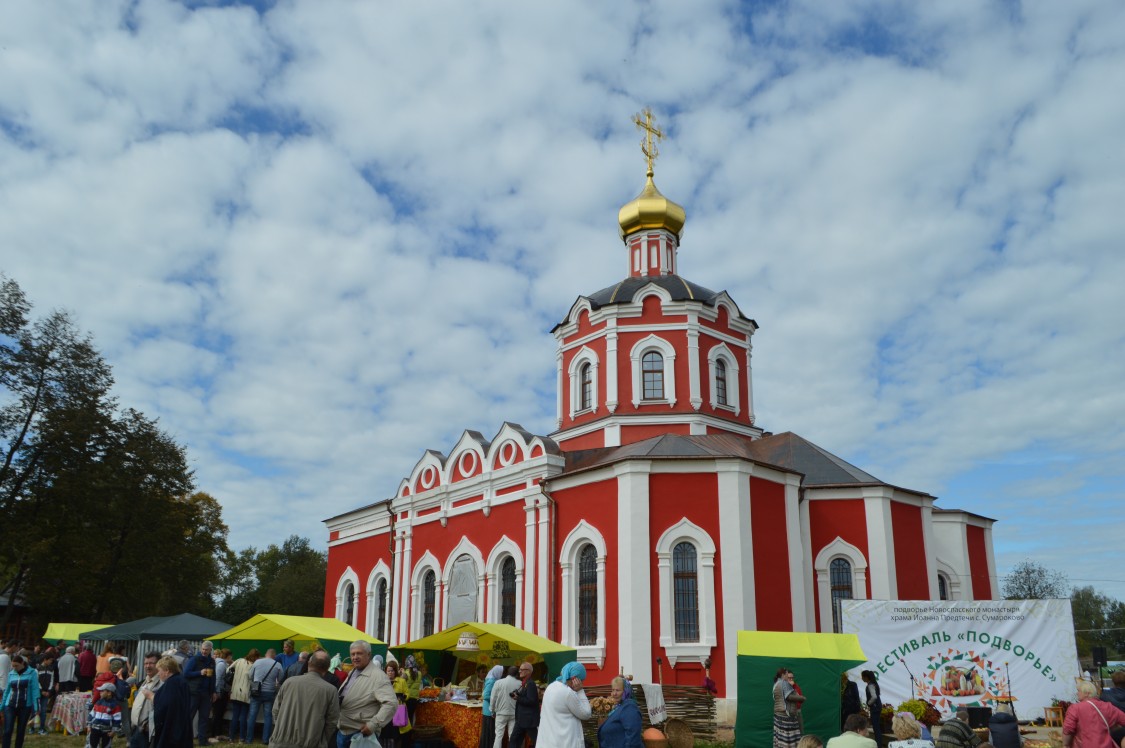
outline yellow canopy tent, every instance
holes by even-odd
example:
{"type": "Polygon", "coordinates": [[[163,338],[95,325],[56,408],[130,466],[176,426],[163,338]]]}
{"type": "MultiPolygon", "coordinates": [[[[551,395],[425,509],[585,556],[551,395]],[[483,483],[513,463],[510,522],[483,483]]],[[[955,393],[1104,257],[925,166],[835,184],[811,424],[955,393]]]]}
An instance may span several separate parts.
{"type": "Polygon", "coordinates": [[[319,645],[331,654],[347,658],[350,644],[358,640],[369,641],[375,654],[386,654],[386,644],[356,628],[334,618],[327,618],[273,614],[258,614],[244,622],[210,637],[216,648],[229,647],[236,658],[243,656],[252,648],[257,648],[262,654],[271,647],[280,651],[282,643],[287,639],[293,639],[296,651],[311,651],[319,645]]]}
{"type": "Polygon", "coordinates": [[[437,675],[454,667],[444,660],[449,656],[491,666],[497,664],[510,665],[527,660],[544,663],[550,676],[561,672],[562,666],[577,659],[577,650],[552,641],[511,625],[493,623],[463,622],[435,634],[391,648],[399,662],[403,662],[407,655],[421,653],[431,674],[437,675]],[[478,649],[470,651],[456,649],[458,641],[463,632],[471,632],[477,636],[478,649]]]}
{"type": "Polygon", "coordinates": [[[60,639],[70,644],[75,644],[80,638],[80,634],[108,627],[114,624],[61,623],[49,623],[43,639],[53,645],[60,639]]]}
{"type": "Polygon", "coordinates": [[[855,634],[754,631],[738,631],[737,636],[737,679],[738,689],[736,729],[736,747],[768,745],[772,739],[772,690],[777,669],[782,666],[792,670],[807,700],[801,709],[805,734],[815,734],[825,738],[840,734],[841,675],[851,668],[867,661],[855,634]]]}

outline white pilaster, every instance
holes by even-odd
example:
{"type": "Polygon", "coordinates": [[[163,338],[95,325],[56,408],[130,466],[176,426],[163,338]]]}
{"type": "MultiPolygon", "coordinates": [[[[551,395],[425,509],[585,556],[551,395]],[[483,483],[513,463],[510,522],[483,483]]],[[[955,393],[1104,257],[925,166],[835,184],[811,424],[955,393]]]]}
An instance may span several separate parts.
{"type": "Polygon", "coordinates": [[[617,559],[631,559],[633,563],[615,563],[618,579],[618,631],[620,666],[642,683],[653,682],[652,661],[652,622],[654,618],[653,601],[650,594],[650,572],[653,556],[649,540],[649,478],[651,462],[631,461],[615,464],[618,488],[617,523],[617,559]]]}
{"type": "Polygon", "coordinates": [[[991,598],[995,600],[1001,599],[998,584],[998,579],[994,554],[992,534],[991,526],[984,528],[983,536],[985,545],[988,575],[990,586],[991,598]]]}
{"type": "Polygon", "coordinates": [[[540,489],[536,494],[536,501],[538,505],[538,538],[536,563],[537,567],[537,575],[539,580],[537,608],[536,633],[548,639],[548,618],[550,585],[549,581],[552,571],[549,557],[550,547],[550,505],[540,489]]]}
{"type": "Polygon", "coordinates": [[[700,374],[699,341],[698,322],[697,315],[693,314],[688,315],[687,343],[688,349],[689,383],[689,393],[690,403],[693,409],[698,411],[702,404],[700,374]]]}
{"type": "Polygon", "coordinates": [[[889,498],[881,496],[864,496],[868,549],[869,571],[871,583],[871,598],[888,600],[897,598],[897,577],[894,559],[894,540],[889,498]]]}
{"type": "Polygon", "coordinates": [[[805,555],[801,529],[799,500],[800,476],[787,473],[785,492],[786,526],[787,544],[790,578],[790,597],[794,632],[809,631],[805,605],[804,583],[808,575],[804,562],[805,555]]]}
{"type": "Polygon", "coordinates": [[[557,424],[556,428],[561,428],[563,421],[564,396],[563,392],[564,388],[563,355],[562,344],[561,339],[556,354],[557,377],[556,394],[556,418],[557,424]]]}
{"type": "Polygon", "coordinates": [[[607,323],[606,342],[606,409],[611,414],[615,412],[618,405],[618,372],[617,349],[618,335],[616,331],[616,319],[608,319],[607,323]]]}
{"type": "MultiPolygon", "coordinates": [[[[412,530],[408,527],[403,530],[403,559],[402,580],[404,588],[409,587],[412,574],[412,530]]],[[[410,605],[403,605],[400,610],[399,633],[398,641],[402,644],[410,641],[410,633],[408,629],[410,617],[416,594],[416,590],[411,589],[409,597],[410,605]]]]}
{"type": "Polygon", "coordinates": [[[936,548],[933,534],[932,505],[925,502],[921,508],[921,517],[926,569],[928,583],[929,599],[934,600],[939,599],[938,580],[938,568],[936,558],[936,548]]]}
{"type": "Polygon", "coordinates": [[[737,631],[742,630],[756,630],[756,618],[753,549],[751,529],[751,495],[750,488],[751,464],[736,460],[717,460],[720,527],[719,531],[723,605],[722,629],[720,633],[724,646],[724,664],[727,675],[727,700],[737,699],[737,631]]]}
{"type": "Polygon", "coordinates": [[[747,404],[747,412],[749,423],[753,424],[755,420],[752,369],[752,345],[747,337],[746,362],[747,404]]]}
{"type": "Polygon", "coordinates": [[[817,626],[814,601],[814,579],[811,534],[810,503],[807,497],[800,505],[800,516],[802,543],[803,550],[802,555],[805,565],[806,572],[802,588],[805,596],[805,618],[807,630],[814,632],[818,630],[817,626]]]}
{"type": "Polygon", "coordinates": [[[526,630],[532,629],[535,618],[537,566],[536,539],[536,510],[533,498],[527,498],[525,505],[525,555],[527,571],[525,575],[525,591],[522,627],[526,630]]]}
{"type": "Polygon", "coordinates": [[[394,572],[389,593],[391,600],[391,623],[385,628],[388,639],[387,646],[393,646],[402,641],[399,637],[399,629],[403,608],[407,605],[408,597],[403,581],[404,577],[403,542],[403,537],[402,533],[396,533],[394,541],[394,572]]]}

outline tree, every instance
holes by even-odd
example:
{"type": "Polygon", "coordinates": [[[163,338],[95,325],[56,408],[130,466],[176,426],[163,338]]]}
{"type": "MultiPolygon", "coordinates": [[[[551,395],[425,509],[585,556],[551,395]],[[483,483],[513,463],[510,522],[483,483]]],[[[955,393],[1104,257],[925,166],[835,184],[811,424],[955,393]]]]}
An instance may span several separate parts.
{"type": "Polygon", "coordinates": [[[1119,654],[1125,650],[1125,608],[1124,604],[1096,591],[1091,585],[1073,589],[1071,599],[1077,649],[1080,657],[1089,657],[1094,646],[1106,647],[1110,653],[1115,651],[1119,654]]]}
{"type": "Polygon", "coordinates": [[[1050,570],[1038,563],[1029,559],[1016,564],[1006,578],[1002,590],[1007,599],[1036,599],[1063,598],[1067,596],[1068,581],[1066,576],[1060,572],[1050,570]]]}
{"type": "Polygon", "coordinates": [[[307,538],[292,535],[279,546],[272,544],[262,551],[250,548],[234,553],[227,553],[224,560],[224,569],[220,576],[222,593],[214,609],[213,618],[232,621],[243,620],[259,612],[265,612],[294,615],[317,616],[322,615],[326,572],[326,554],[312,548],[307,538]]]}

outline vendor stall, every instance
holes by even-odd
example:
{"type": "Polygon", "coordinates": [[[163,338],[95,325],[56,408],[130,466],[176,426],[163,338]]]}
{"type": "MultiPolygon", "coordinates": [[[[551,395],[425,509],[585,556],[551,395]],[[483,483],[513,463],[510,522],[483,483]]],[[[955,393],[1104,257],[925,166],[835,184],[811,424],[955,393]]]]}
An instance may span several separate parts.
{"type": "Polygon", "coordinates": [[[831,634],[747,631],[738,631],[737,638],[738,706],[735,735],[737,748],[772,744],[773,710],[772,691],[776,672],[781,666],[792,670],[806,698],[802,710],[804,733],[824,736],[834,736],[840,733],[841,695],[841,674],[867,660],[854,634],[831,634]]]}
{"type": "Polygon", "coordinates": [[[437,701],[419,703],[415,718],[416,726],[441,725],[443,739],[451,742],[458,748],[479,748],[482,719],[481,702],[437,701]]]}
{"type": "Polygon", "coordinates": [[[535,676],[542,681],[557,676],[564,665],[577,659],[576,649],[559,644],[511,625],[492,623],[464,622],[432,635],[390,649],[401,663],[410,653],[424,662],[428,673],[432,676],[442,678],[448,682],[456,678],[456,663],[465,661],[492,666],[498,664],[507,666],[526,661],[541,665],[535,676]]]}
{"type": "Polygon", "coordinates": [[[371,642],[373,654],[384,655],[387,648],[385,643],[335,618],[327,618],[271,614],[259,614],[233,627],[210,636],[216,648],[225,647],[231,650],[235,658],[242,657],[254,647],[263,653],[269,648],[280,649],[282,642],[288,639],[293,639],[297,651],[313,651],[318,646],[322,647],[331,655],[339,655],[341,659],[347,659],[351,642],[362,640],[371,642]]]}
{"type": "Polygon", "coordinates": [[[104,628],[89,629],[80,633],[81,639],[93,642],[95,649],[100,649],[101,643],[112,642],[125,645],[132,673],[140,672],[144,653],[151,651],[164,651],[175,648],[181,640],[186,640],[194,648],[198,647],[210,632],[226,628],[229,624],[188,613],[184,613],[175,616],[149,617],[104,628]]]}
{"type": "Polygon", "coordinates": [[[49,623],[43,639],[50,644],[54,645],[61,639],[69,645],[76,644],[80,639],[80,634],[84,632],[95,632],[100,629],[109,627],[114,624],[76,623],[49,623]]]}

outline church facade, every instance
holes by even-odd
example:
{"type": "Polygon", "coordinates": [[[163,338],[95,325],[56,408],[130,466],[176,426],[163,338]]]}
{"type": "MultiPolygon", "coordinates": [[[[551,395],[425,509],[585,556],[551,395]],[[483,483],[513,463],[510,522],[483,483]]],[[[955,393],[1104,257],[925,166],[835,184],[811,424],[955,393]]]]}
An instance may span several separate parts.
{"type": "Polygon", "coordinates": [[[701,685],[707,673],[728,705],[736,699],[736,632],[740,630],[837,631],[839,599],[991,599],[998,596],[992,538],[993,520],[967,511],[940,509],[926,492],[887,484],[796,434],[766,432],[755,422],[751,340],[758,327],[726,292],[715,292],[679,276],[677,264],[685,211],[655,189],[650,157],[646,186],[619,214],[627,274],[621,282],[577,299],[552,332],[557,341],[557,429],[541,436],[507,422],[490,438],[468,430],[446,452],[426,451],[390,498],[326,520],[329,539],[325,611],[395,646],[466,620],[509,623],[576,648],[594,685],[623,672],[640,681],[701,685]]]}

